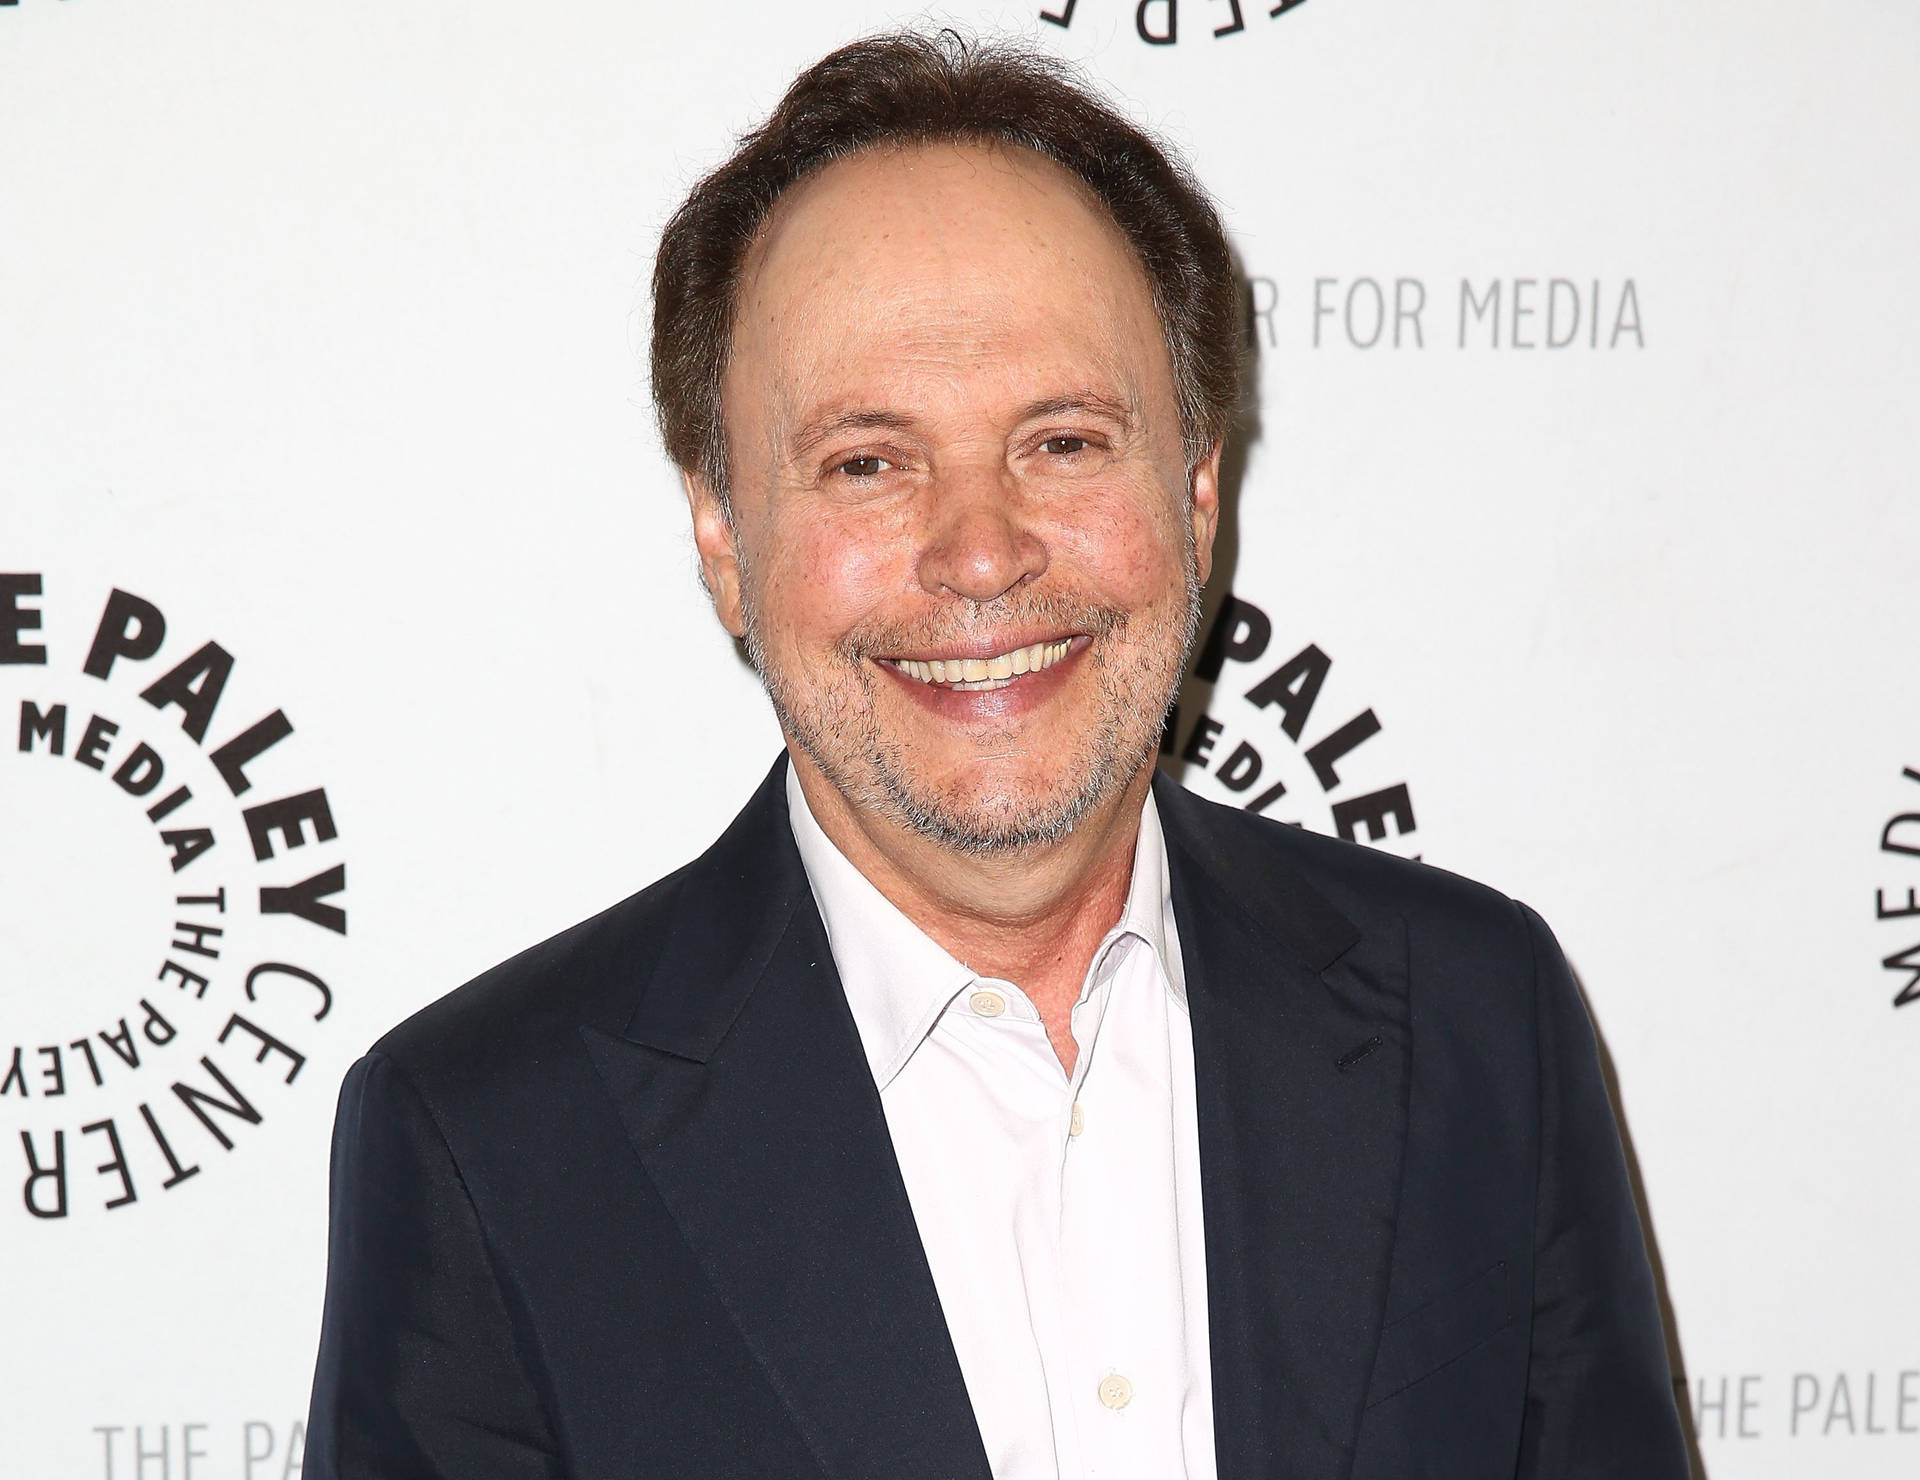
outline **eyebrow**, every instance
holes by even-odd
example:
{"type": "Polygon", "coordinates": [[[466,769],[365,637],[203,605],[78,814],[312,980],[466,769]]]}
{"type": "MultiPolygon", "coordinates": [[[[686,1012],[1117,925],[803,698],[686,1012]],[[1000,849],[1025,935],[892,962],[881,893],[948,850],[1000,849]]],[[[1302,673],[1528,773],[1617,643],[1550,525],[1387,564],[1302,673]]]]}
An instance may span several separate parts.
{"type": "Polygon", "coordinates": [[[796,430],[792,443],[795,453],[803,456],[831,438],[845,432],[869,430],[905,431],[915,425],[915,418],[904,414],[882,409],[831,414],[805,423],[796,430]]]}
{"type": "Polygon", "coordinates": [[[1020,421],[1043,420],[1070,413],[1089,413],[1111,419],[1130,429],[1135,422],[1135,412],[1130,402],[1091,390],[1083,390],[1067,395],[1043,399],[1029,404],[1020,415],[1020,421]]]}
{"type": "MultiPolygon", "coordinates": [[[[796,454],[803,456],[837,435],[854,431],[907,431],[919,424],[916,416],[884,408],[828,414],[805,423],[796,430],[791,444],[796,454]]],[[[1016,420],[1022,423],[1076,413],[1092,414],[1111,419],[1130,431],[1137,420],[1130,402],[1088,389],[1072,393],[1031,402],[1022,408],[1016,420]]]]}

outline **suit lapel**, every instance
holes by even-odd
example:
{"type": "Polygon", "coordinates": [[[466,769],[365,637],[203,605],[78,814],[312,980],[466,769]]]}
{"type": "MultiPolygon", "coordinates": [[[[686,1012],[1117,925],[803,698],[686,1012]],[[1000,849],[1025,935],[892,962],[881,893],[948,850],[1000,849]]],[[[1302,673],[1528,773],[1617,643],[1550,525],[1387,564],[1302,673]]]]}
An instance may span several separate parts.
{"type": "MultiPolygon", "coordinates": [[[[724,838],[682,877],[671,934],[623,1033],[581,1030],[642,1163],[743,1336],[829,1476],[989,1480],[988,1466],[869,1070],[787,822],[780,765],[724,838]]],[[[1396,919],[1359,931],[1283,863],[1272,843],[1163,780],[1157,781],[1194,1029],[1217,1457],[1221,1480],[1333,1480],[1349,1469],[1383,1308],[1405,1128],[1409,1049],[1404,929],[1396,919]]]]}
{"type": "Polygon", "coordinates": [[[841,1480],[859,1477],[989,1477],[985,1455],[872,1080],[790,832],[782,790],[784,768],[780,764],[726,837],[684,877],[669,941],[624,1035],[582,1030],[646,1171],[826,1473],[841,1480]]]}
{"type": "Polygon", "coordinates": [[[1272,844],[1166,781],[1158,781],[1194,1034],[1217,1452],[1221,1480],[1328,1480],[1348,1474],[1384,1305],[1405,1130],[1409,1051],[1404,926],[1396,919],[1363,934],[1281,862],[1272,844]]]}

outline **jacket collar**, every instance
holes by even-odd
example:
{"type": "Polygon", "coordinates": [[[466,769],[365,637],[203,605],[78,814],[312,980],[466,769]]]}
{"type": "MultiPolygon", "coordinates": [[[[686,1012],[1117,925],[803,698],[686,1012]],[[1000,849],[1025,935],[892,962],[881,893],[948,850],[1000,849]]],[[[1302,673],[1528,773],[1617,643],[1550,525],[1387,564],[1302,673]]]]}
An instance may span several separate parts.
{"type": "MultiPolygon", "coordinates": [[[[803,823],[789,815],[787,758],[782,753],[728,830],[684,873],[669,937],[624,1031],[628,1039],[695,1062],[706,1062],[737,1017],[800,906],[819,915],[794,833],[803,823]]],[[[1154,779],[1152,814],[1165,845],[1167,880],[1180,930],[1182,967],[1167,963],[1177,986],[1195,952],[1180,901],[1207,897],[1228,905],[1246,925],[1273,939],[1294,962],[1316,973],[1332,965],[1361,939],[1358,928],[1272,851],[1250,847],[1240,828],[1223,828],[1216,814],[1226,810],[1197,799],[1163,773],[1154,779]]],[[[1147,900],[1135,888],[1120,928],[1138,928],[1147,900]]],[[[1165,938],[1155,931],[1148,943],[1164,952],[1165,938]]]]}

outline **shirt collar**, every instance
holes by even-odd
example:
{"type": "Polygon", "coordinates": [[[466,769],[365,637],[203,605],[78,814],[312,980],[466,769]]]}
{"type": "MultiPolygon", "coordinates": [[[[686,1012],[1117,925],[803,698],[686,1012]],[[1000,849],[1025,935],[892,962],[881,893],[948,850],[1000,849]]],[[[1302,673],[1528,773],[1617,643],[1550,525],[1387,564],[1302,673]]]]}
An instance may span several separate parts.
{"type": "MultiPolygon", "coordinates": [[[[882,1090],[900,1072],[952,999],[980,976],[937,944],[896,907],[852,864],[818,825],[789,764],[785,781],[791,827],[875,1081],[882,1090]]],[[[1128,896],[1121,917],[1096,950],[1087,981],[1095,981],[1103,961],[1121,940],[1136,937],[1152,949],[1174,999],[1185,1006],[1185,982],[1171,909],[1171,888],[1164,840],[1154,799],[1149,789],[1142,811],[1128,896]]]]}

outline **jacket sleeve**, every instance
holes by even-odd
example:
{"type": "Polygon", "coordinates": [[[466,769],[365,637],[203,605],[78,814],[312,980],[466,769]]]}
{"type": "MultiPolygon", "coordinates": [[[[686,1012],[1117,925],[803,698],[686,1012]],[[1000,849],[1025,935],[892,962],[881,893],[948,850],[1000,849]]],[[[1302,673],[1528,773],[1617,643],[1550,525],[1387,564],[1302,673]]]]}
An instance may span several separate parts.
{"type": "Polygon", "coordinates": [[[1651,1268],[1590,1020],[1559,945],[1540,917],[1522,905],[1533,948],[1540,1071],[1540,1167],[1535,1215],[1532,1343],[1518,1476],[1523,1480],[1686,1480],[1689,1470],[1651,1268]]]}
{"type": "Polygon", "coordinates": [[[309,1480],[397,1480],[558,1477],[565,1473],[539,1395],[523,1366],[512,1318],[493,1268],[477,1214],[448,1145],[419,1095],[393,1061],[376,1051],[355,1064],[344,1080],[334,1129],[327,1285],[303,1470],[309,1480]]]}

